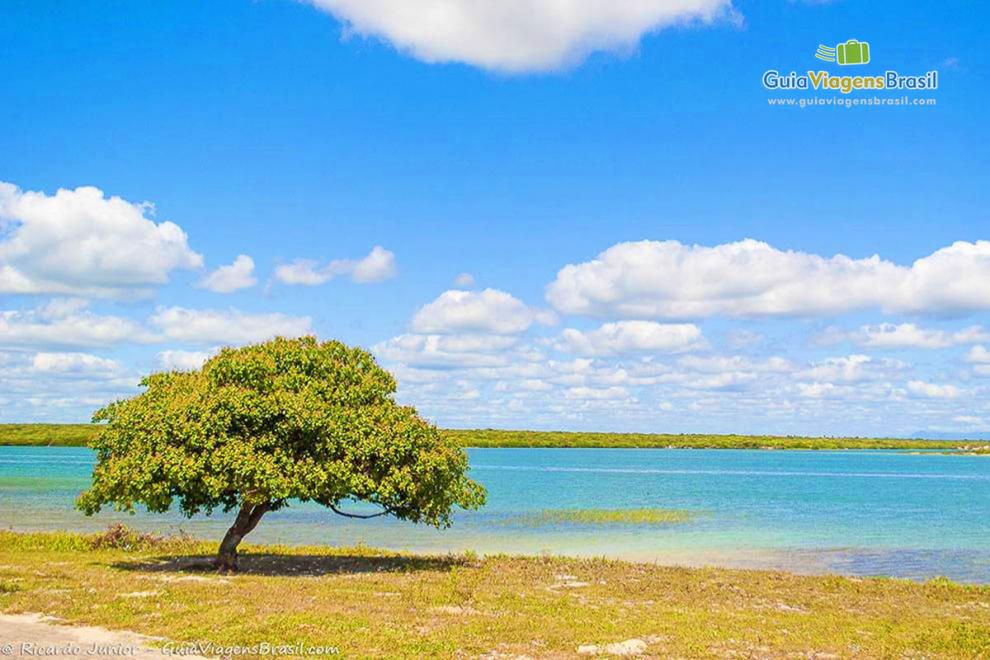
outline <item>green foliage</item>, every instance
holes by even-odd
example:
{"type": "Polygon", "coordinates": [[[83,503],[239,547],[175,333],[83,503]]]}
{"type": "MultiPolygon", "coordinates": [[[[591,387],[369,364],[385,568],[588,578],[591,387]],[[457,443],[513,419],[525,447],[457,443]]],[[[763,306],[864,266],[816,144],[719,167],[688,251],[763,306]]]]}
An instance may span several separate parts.
{"type": "Polygon", "coordinates": [[[311,337],[294,340],[280,339],[236,349],[225,349],[197,371],[158,373],[143,379],[144,392],[130,399],[114,402],[94,414],[94,422],[106,423],[91,445],[98,455],[91,488],[80,496],[76,505],[89,515],[109,504],[126,511],[141,503],[152,512],[167,511],[176,499],[184,515],[265,503],[274,511],[293,500],[312,501],[334,508],[351,499],[375,504],[398,518],[447,527],[452,507],[475,508],[484,503],[484,490],[466,477],[466,454],[408,407],[394,402],[395,381],[366,351],[334,341],[320,343],[311,337]]]}
{"type": "MultiPolygon", "coordinates": [[[[805,449],[809,450],[868,449],[940,450],[953,453],[990,454],[990,446],[975,444],[971,441],[953,441],[887,438],[864,438],[688,434],[532,431],[478,429],[474,430],[442,430],[442,434],[462,447],[570,447],[754,449],[805,449]]],[[[0,424],[0,445],[28,445],[83,446],[98,435],[101,426],[93,424],[0,424]]]]}
{"type": "Polygon", "coordinates": [[[952,450],[967,446],[966,441],[941,441],[887,438],[772,436],[697,434],[603,433],[596,432],[528,431],[484,429],[471,430],[444,430],[444,434],[461,446],[478,447],[662,448],[729,449],[791,449],[814,450],[859,449],[931,449],[952,450]]]}

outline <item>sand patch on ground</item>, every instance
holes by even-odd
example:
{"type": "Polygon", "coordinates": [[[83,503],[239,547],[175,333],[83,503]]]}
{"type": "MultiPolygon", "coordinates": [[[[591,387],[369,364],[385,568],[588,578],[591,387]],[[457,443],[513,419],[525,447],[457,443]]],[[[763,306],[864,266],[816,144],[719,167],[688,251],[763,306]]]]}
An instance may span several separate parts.
{"type": "MultiPolygon", "coordinates": [[[[60,625],[56,619],[35,614],[18,614],[14,615],[0,615],[0,638],[3,644],[2,652],[5,658],[36,658],[40,655],[68,657],[80,657],[119,660],[123,657],[140,659],[165,657],[161,650],[162,640],[124,631],[113,631],[97,627],[60,625]],[[44,653],[43,649],[56,648],[65,652],[44,653]]],[[[198,655],[183,655],[184,658],[203,658],[198,655]]]]}

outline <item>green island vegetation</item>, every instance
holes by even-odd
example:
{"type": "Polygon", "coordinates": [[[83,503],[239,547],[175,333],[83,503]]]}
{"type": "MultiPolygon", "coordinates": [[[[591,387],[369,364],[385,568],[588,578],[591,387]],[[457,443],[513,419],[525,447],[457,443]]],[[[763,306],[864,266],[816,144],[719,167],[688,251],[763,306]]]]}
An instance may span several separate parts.
{"type": "Polygon", "coordinates": [[[44,613],[72,623],[135,631],[181,643],[209,641],[219,645],[249,646],[275,640],[339,647],[341,657],[573,657],[579,652],[609,654],[609,645],[625,643],[652,657],[983,657],[990,649],[990,586],[961,585],[942,579],[919,583],[896,579],[798,575],[765,571],[668,567],[601,559],[459,555],[410,556],[357,548],[244,546],[239,574],[223,576],[198,569],[212,558],[216,545],[187,538],[158,538],[116,527],[101,535],[0,532],[0,611],[7,613],[44,613]]]}
{"type": "Polygon", "coordinates": [[[510,524],[520,524],[536,526],[566,523],[589,524],[622,524],[645,525],[662,525],[688,522],[697,516],[697,512],[675,509],[653,508],[638,508],[634,509],[546,509],[535,513],[521,515],[506,521],[510,524]]]}
{"type": "Polygon", "coordinates": [[[100,426],[93,424],[12,423],[0,424],[0,445],[17,446],[85,446],[99,434],[100,426]]]}
{"type": "MultiPolygon", "coordinates": [[[[650,434],[595,432],[556,432],[479,429],[475,430],[445,429],[440,432],[463,447],[624,448],[765,449],[812,450],[869,449],[938,450],[950,453],[965,452],[971,454],[990,454],[990,446],[975,445],[972,441],[905,439],[729,435],[699,434],[650,434]]],[[[67,446],[85,446],[99,434],[100,426],[96,424],[0,424],[0,445],[67,446]]]]}
{"type": "Polygon", "coordinates": [[[921,449],[952,450],[972,444],[972,442],[916,439],[776,436],[693,434],[662,434],[520,431],[486,429],[482,430],[444,430],[445,434],[455,439],[460,446],[471,447],[651,448],[830,450],[844,449],[921,449]]]}

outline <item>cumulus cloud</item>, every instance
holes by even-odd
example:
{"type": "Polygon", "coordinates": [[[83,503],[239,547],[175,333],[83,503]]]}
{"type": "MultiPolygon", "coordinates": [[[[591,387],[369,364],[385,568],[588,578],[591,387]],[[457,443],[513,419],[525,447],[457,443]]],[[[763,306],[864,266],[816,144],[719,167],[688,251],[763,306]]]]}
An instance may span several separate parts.
{"type": "Polygon", "coordinates": [[[491,367],[503,366],[520,357],[511,351],[517,347],[518,341],[515,337],[500,335],[441,335],[403,334],[375,345],[372,350],[380,357],[388,361],[400,363],[413,368],[429,369],[491,367]]]}
{"type": "Polygon", "coordinates": [[[202,351],[168,350],[158,353],[157,358],[158,364],[164,369],[170,371],[191,371],[199,368],[212,356],[212,352],[202,351]]]}
{"type": "Polygon", "coordinates": [[[511,334],[525,331],[535,322],[551,325],[556,320],[551,312],[530,307],[510,294],[490,288],[479,292],[459,290],[449,290],[441,294],[438,298],[419,309],[413,317],[412,328],[416,333],[439,334],[463,332],[474,333],[511,334]]]}
{"type": "Polygon", "coordinates": [[[990,309],[990,288],[984,284],[990,277],[990,241],[957,242],[905,267],[875,256],[858,260],[842,255],[827,257],[796,251],[782,251],[760,241],[749,239],[712,247],[684,245],[676,241],[643,241],[616,244],[589,262],[564,266],[547,289],[547,301],[560,312],[610,318],[694,318],[718,315],[737,317],[825,315],[865,309],[922,314],[945,314],[990,309]]]}
{"type": "Polygon", "coordinates": [[[0,294],[70,294],[97,297],[139,296],[148,294],[151,288],[166,283],[172,270],[200,268],[203,258],[189,248],[186,233],[173,222],[156,223],[152,219],[154,208],[148,203],[133,203],[116,196],[107,197],[98,187],[59,189],[54,195],[21,190],[13,184],[0,182],[0,252],[0,294]]]}
{"type": "Polygon", "coordinates": [[[121,343],[147,343],[156,341],[156,336],[140,324],[129,319],[110,315],[98,315],[88,311],[76,301],[63,301],[52,302],[35,310],[17,311],[0,311],[0,346],[26,347],[30,346],[85,347],[109,346],[121,343]]]}
{"type": "Polygon", "coordinates": [[[289,316],[279,313],[268,313],[250,314],[235,309],[223,310],[198,310],[179,307],[161,307],[150,317],[150,323],[158,329],[164,337],[170,340],[214,344],[244,344],[262,341],[278,336],[296,337],[312,333],[310,318],[289,316]]]}
{"type": "Polygon", "coordinates": [[[947,399],[955,398],[959,396],[961,392],[959,388],[950,384],[936,384],[919,380],[912,380],[907,383],[907,388],[910,393],[915,396],[924,398],[947,399]]]}
{"type": "Polygon", "coordinates": [[[201,279],[197,286],[219,293],[229,293],[254,286],[257,282],[254,276],[254,261],[248,255],[237,255],[233,263],[218,268],[201,279]]]}
{"type": "Polygon", "coordinates": [[[564,396],[569,399],[588,400],[622,400],[630,398],[630,394],[624,387],[616,386],[605,388],[577,387],[567,388],[564,392],[564,396]]]}
{"type": "Polygon", "coordinates": [[[794,370],[794,366],[787,360],[779,356],[775,356],[762,360],[755,360],[741,356],[726,356],[715,355],[711,356],[684,356],[678,359],[677,364],[681,367],[695,372],[706,373],[722,373],[739,372],[762,373],[788,373],[794,370]]]}
{"type": "Polygon", "coordinates": [[[885,323],[863,326],[851,332],[833,331],[821,340],[824,344],[846,340],[863,347],[884,349],[915,348],[936,349],[975,343],[981,341],[990,341],[990,332],[980,326],[974,326],[952,331],[924,328],[912,323],[893,324],[885,323]]]}
{"type": "Polygon", "coordinates": [[[420,0],[414,3],[403,0],[310,0],[315,6],[332,14],[346,25],[346,33],[382,39],[401,51],[427,62],[460,62],[491,70],[510,73],[553,70],[580,62],[589,54],[598,51],[626,53],[633,50],[644,35],[672,25],[712,22],[720,18],[736,18],[730,0],[639,0],[620,2],[600,0],[420,0]]]}
{"type": "Polygon", "coordinates": [[[973,364],[972,369],[974,374],[978,376],[990,376],[990,351],[980,344],[971,348],[966,355],[966,360],[973,364]]]}
{"type": "Polygon", "coordinates": [[[797,373],[797,377],[805,380],[831,382],[841,381],[848,382],[854,382],[888,377],[907,368],[906,364],[898,360],[882,359],[877,359],[864,355],[852,355],[840,357],[833,357],[817,362],[807,369],[797,373]]]}
{"type": "Polygon", "coordinates": [[[641,352],[672,353],[683,352],[702,348],[706,345],[700,328],[693,324],[664,324],[648,321],[621,321],[613,323],[607,323],[592,331],[586,332],[570,328],[563,330],[558,345],[559,349],[586,356],[605,356],[641,352]]]}
{"type": "Polygon", "coordinates": [[[967,354],[967,361],[974,363],[986,364],[990,364],[990,350],[987,350],[983,345],[977,345],[970,349],[967,354]]]}
{"type": "Polygon", "coordinates": [[[71,352],[66,353],[40,352],[34,355],[32,359],[32,368],[36,371],[49,373],[90,375],[94,373],[103,374],[113,374],[121,371],[120,365],[115,361],[85,353],[71,352]]]}
{"type": "Polygon", "coordinates": [[[45,351],[36,353],[18,351],[10,353],[0,353],[0,399],[3,403],[5,416],[12,419],[46,421],[79,421],[86,418],[95,408],[103,406],[109,401],[135,392],[139,379],[114,360],[87,353],[45,351]]]}
{"type": "Polygon", "coordinates": [[[393,278],[397,273],[394,253],[380,246],[374,246],[370,253],[362,259],[338,259],[323,265],[312,259],[297,259],[287,264],[278,265],[275,270],[275,279],[283,284],[313,286],[321,285],[339,276],[349,276],[353,282],[361,284],[381,282],[393,278]]]}

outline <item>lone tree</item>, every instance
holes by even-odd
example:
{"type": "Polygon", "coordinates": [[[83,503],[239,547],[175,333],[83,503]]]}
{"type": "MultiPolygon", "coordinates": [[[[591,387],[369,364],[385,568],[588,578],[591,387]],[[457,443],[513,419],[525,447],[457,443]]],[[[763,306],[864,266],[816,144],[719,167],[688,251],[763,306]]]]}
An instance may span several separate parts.
{"type": "Polygon", "coordinates": [[[78,497],[77,506],[90,516],[107,504],[132,513],[136,504],[143,504],[150,512],[167,512],[175,499],[186,517],[219,509],[238,512],[219,548],[215,566],[222,572],[237,571],[237,546],[266,513],[286,507],[291,500],[314,501],[341,515],[364,518],[386,515],[443,528],[450,525],[451,507],[477,508],[485,502],[485,489],[468,479],[466,454],[418,415],[415,409],[394,402],[395,381],[366,351],[336,342],[309,338],[281,339],[236,349],[226,348],[197,371],[156,373],[143,379],[144,393],[108,405],[94,414],[94,421],[107,423],[91,446],[98,452],[92,486],[78,497]],[[341,510],[351,500],[373,503],[380,511],[365,515],[341,510]]]}

